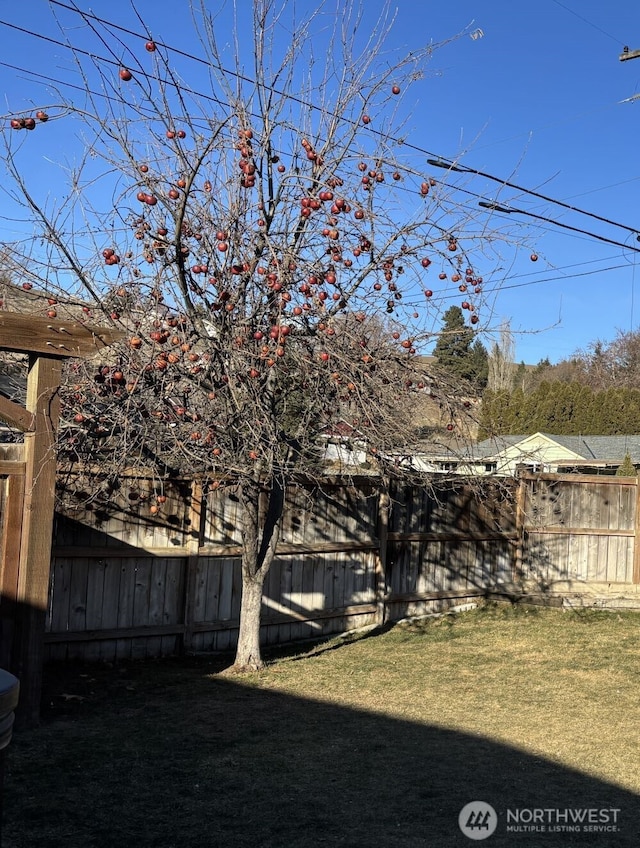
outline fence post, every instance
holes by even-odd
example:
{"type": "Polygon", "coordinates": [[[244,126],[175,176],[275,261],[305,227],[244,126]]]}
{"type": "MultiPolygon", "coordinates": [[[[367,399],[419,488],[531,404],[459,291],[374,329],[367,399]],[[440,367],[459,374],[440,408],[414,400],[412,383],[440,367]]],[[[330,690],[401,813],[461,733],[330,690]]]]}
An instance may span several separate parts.
{"type": "Polygon", "coordinates": [[[197,573],[199,558],[199,549],[201,541],[201,523],[204,512],[203,505],[203,487],[201,481],[194,479],[191,484],[190,495],[189,520],[190,535],[187,544],[186,571],[184,581],[184,592],[183,615],[184,633],[182,643],[182,652],[187,652],[193,649],[193,633],[195,598],[197,582],[197,573]]]}
{"type": "Polygon", "coordinates": [[[634,536],[633,573],[632,579],[634,584],[640,583],[640,489],[639,480],[636,476],[635,485],[636,489],[635,506],[634,536]]]}
{"type": "Polygon", "coordinates": [[[386,602],[387,588],[387,571],[388,535],[390,500],[387,480],[383,480],[378,499],[378,554],[376,558],[375,595],[377,608],[376,621],[379,626],[385,624],[387,616],[386,602]]]}
{"type": "Polygon", "coordinates": [[[525,534],[526,505],[527,497],[527,483],[525,477],[521,473],[516,498],[516,539],[512,578],[514,583],[520,583],[521,589],[524,576],[524,568],[523,564],[524,556],[525,534]]]}

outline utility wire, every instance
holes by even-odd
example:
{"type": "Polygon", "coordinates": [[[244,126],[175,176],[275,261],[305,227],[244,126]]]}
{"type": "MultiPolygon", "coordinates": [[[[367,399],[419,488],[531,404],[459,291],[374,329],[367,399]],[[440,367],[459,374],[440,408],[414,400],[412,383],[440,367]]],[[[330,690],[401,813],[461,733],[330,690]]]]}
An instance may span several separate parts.
{"type": "Polygon", "coordinates": [[[614,41],[619,45],[623,45],[624,41],[618,39],[588,19],[581,15],[558,0],[551,0],[557,5],[595,29],[614,41]]]}
{"type": "MultiPolygon", "coordinates": [[[[431,152],[421,147],[403,141],[403,146],[427,156],[435,156],[435,159],[427,159],[428,164],[455,172],[476,175],[561,207],[635,234],[637,229],[587,211],[580,208],[482,171],[459,164],[431,152]]],[[[521,214],[582,235],[635,252],[640,252],[640,248],[636,248],[587,230],[560,222],[549,217],[491,202],[487,202],[483,196],[456,186],[457,190],[481,199],[481,206],[500,212],[521,214]]],[[[120,63],[64,42],[0,20],[0,24],[19,31],[31,37],[39,38],[97,61],[116,66],[120,63]]],[[[138,38],[146,37],[90,13],[83,12],[57,0],[50,0],[53,4],[90,18],[101,23],[138,38]]],[[[192,54],[172,48],[160,42],[155,43],[198,62],[210,64],[192,54]]],[[[207,94],[188,89],[194,95],[222,105],[227,105],[217,98],[207,94]]],[[[50,77],[3,63],[1,65],[52,81],[50,77]]],[[[220,66],[219,70],[249,82],[255,82],[250,78],[220,66]]],[[[280,92],[284,96],[288,97],[310,109],[318,108],[300,98],[280,92]]],[[[162,80],[141,70],[146,78],[172,85],[171,81],[162,80]]],[[[82,87],[60,81],[61,85],[84,90],[82,87]]],[[[101,91],[94,94],[112,99],[101,91]]]]}
{"type": "MultiPolygon", "coordinates": [[[[476,175],[561,207],[635,234],[639,229],[612,220],[511,182],[502,178],[470,167],[457,164],[419,146],[403,141],[404,146],[420,154],[432,157],[438,162],[440,167],[445,167],[449,170],[462,172],[476,175]]],[[[141,34],[89,12],[85,12],[59,0],[50,0],[51,4],[73,12],[136,38],[149,39],[149,34],[141,34]]],[[[173,47],[161,41],[156,41],[157,45],[191,60],[210,67],[211,62],[188,52],[173,47]]],[[[27,34],[46,39],[59,46],[76,50],[72,45],[30,31],[0,20],[0,24],[15,28],[27,34]]],[[[255,80],[236,71],[217,65],[218,70],[243,81],[255,84],[255,80]]],[[[274,92],[286,97],[297,103],[311,109],[318,109],[314,105],[289,93],[274,89],[274,92]]],[[[78,48],[77,52],[114,65],[118,64],[113,60],[105,59],[78,48]]],[[[203,93],[192,91],[197,96],[207,98],[222,105],[221,101],[203,93]]],[[[562,7],[581,17],[567,7],[562,7]]],[[[148,78],[154,78],[148,74],[144,74],[148,78]]],[[[562,6],[557,0],[552,1],[562,6]]],[[[611,38],[611,34],[603,33],[611,38]]]]}

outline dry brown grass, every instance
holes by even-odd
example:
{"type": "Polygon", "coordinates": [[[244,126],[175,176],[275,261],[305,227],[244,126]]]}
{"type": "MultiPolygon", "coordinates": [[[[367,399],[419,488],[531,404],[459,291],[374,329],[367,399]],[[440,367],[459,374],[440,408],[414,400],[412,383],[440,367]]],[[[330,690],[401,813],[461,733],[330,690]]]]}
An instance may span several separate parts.
{"type": "Polygon", "coordinates": [[[58,671],[48,684],[49,717],[41,729],[16,735],[9,750],[5,797],[5,848],[65,848],[252,846],[455,846],[472,844],[458,831],[457,814],[464,804],[479,797],[493,804],[500,814],[517,806],[621,808],[621,830],[615,834],[545,834],[544,839],[496,831],[486,845],[526,844],[635,846],[640,793],[638,701],[640,615],[505,607],[487,607],[474,612],[397,626],[387,632],[337,639],[275,660],[260,674],[228,678],[217,660],[197,659],[58,671]],[[87,698],[81,702],[62,697],[63,693],[87,698]]]}

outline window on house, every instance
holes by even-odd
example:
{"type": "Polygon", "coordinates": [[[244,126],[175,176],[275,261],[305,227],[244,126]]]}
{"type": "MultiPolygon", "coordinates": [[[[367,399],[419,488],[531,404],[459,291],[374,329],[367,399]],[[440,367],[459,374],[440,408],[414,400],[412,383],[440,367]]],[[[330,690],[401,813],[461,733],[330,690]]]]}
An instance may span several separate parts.
{"type": "Polygon", "coordinates": [[[497,470],[497,462],[489,462],[484,465],[485,472],[491,473],[497,470]]]}

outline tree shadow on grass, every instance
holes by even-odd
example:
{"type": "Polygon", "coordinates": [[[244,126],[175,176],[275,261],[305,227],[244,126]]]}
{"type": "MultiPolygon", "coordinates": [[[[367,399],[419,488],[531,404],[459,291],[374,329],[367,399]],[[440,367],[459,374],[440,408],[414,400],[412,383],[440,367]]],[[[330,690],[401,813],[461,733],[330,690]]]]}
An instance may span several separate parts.
{"type": "Polygon", "coordinates": [[[468,846],[474,843],[459,830],[458,815],[466,803],[480,799],[492,805],[499,816],[496,831],[483,843],[489,846],[636,846],[640,799],[632,793],[557,764],[485,738],[259,688],[251,677],[240,682],[210,674],[204,663],[174,668],[148,673],[146,664],[119,676],[104,698],[88,710],[81,701],[68,713],[35,730],[16,735],[9,750],[5,795],[4,848],[111,848],[116,845],[143,848],[305,848],[312,846],[387,848],[468,846]],[[615,832],[548,832],[507,832],[507,810],[618,810],[615,832]]]}

